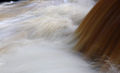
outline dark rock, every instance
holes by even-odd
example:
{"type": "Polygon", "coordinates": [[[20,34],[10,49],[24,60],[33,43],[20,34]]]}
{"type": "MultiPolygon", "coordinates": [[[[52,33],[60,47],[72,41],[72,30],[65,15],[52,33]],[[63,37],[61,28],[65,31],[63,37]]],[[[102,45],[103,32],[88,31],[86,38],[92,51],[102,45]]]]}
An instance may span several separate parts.
{"type": "Polygon", "coordinates": [[[15,2],[20,0],[0,0],[0,3],[7,2],[14,1],[15,2]]]}

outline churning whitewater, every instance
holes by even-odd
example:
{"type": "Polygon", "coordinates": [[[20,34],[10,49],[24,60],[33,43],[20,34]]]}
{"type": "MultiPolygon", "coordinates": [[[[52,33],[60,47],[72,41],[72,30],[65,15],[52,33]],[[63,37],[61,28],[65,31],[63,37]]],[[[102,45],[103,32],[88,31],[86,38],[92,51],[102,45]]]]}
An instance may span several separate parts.
{"type": "Polygon", "coordinates": [[[27,0],[23,1],[17,2],[4,3],[0,4],[0,73],[96,73],[90,66],[86,61],[82,60],[78,54],[72,50],[72,48],[75,43],[71,42],[74,37],[74,32],[83,19],[94,4],[94,1],[90,0],[27,0]]]}

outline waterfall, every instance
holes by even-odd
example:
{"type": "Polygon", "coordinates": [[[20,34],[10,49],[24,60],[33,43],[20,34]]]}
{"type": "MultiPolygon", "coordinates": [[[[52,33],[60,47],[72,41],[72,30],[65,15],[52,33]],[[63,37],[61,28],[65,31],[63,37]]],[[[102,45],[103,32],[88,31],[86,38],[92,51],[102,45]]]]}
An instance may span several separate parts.
{"type": "Polygon", "coordinates": [[[95,62],[96,67],[103,71],[106,71],[111,70],[107,73],[120,73],[116,71],[117,69],[112,67],[114,66],[118,67],[119,70],[120,58],[120,26],[120,1],[118,0],[100,0],[96,5],[89,13],[85,18],[81,24],[76,31],[76,39],[77,37],[79,41],[75,47],[75,49],[83,53],[87,58],[87,60],[90,60],[95,62]]]}

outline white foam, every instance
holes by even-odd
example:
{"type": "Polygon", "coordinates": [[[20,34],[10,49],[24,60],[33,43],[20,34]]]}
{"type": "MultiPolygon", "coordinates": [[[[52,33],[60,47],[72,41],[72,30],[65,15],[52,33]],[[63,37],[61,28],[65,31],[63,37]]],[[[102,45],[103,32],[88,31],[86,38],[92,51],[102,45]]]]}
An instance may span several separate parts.
{"type": "MultiPolygon", "coordinates": [[[[11,17],[7,19],[0,22],[0,41],[1,39],[0,46],[0,51],[1,49],[0,56],[0,72],[3,73],[95,73],[95,71],[91,69],[90,65],[85,61],[80,58],[76,53],[72,51],[72,46],[73,48],[74,43],[69,43],[71,39],[72,41],[73,36],[74,35],[72,35],[82,20],[88,12],[90,8],[85,7],[76,3],[71,3],[71,1],[63,1],[64,4],[60,3],[57,0],[53,3],[57,2],[59,4],[51,4],[51,1],[44,1],[40,2],[36,1],[33,1],[33,5],[27,5],[28,9],[30,6],[30,10],[27,11],[19,15],[11,17]]],[[[21,6],[21,9],[24,10],[24,7],[21,6]]]]}

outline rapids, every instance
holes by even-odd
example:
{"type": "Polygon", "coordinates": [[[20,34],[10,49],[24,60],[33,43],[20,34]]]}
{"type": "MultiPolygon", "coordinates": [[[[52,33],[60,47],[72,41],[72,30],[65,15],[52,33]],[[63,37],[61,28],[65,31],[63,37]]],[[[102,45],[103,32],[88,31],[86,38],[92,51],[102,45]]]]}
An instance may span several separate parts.
{"type": "Polygon", "coordinates": [[[95,3],[91,0],[24,0],[26,1],[12,2],[8,3],[8,2],[0,4],[0,73],[96,73],[96,71],[92,69],[92,68],[89,63],[85,61],[81,58],[80,57],[78,53],[73,51],[72,48],[75,43],[71,41],[74,37],[74,32],[83,19],[95,3]]]}

